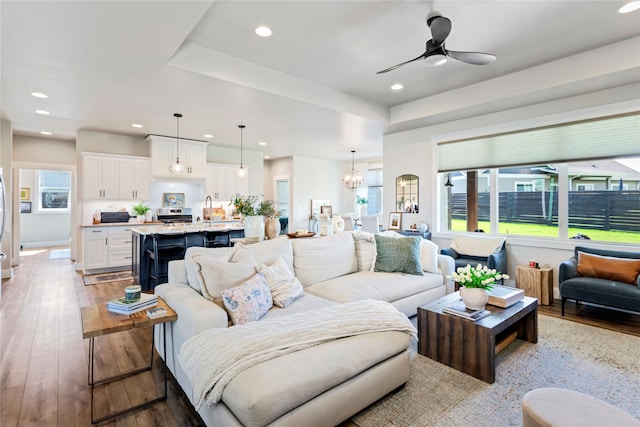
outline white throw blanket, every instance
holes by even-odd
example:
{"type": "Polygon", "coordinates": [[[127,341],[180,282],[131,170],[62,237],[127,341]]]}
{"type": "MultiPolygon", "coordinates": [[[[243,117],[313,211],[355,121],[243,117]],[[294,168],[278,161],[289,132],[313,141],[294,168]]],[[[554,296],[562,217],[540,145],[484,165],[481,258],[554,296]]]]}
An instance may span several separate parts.
{"type": "Polygon", "coordinates": [[[366,300],[342,304],[276,318],[263,320],[229,328],[214,328],[203,332],[189,339],[182,345],[179,360],[193,387],[193,399],[196,409],[200,408],[205,400],[210,406],[220,401],[225,386],[240,372],[263,361],[329,341],[350,336],[383,331],[403,331],[415,337],[417,336],[416,330],[406,316],[389,303],[375,300],[366,300]]]}

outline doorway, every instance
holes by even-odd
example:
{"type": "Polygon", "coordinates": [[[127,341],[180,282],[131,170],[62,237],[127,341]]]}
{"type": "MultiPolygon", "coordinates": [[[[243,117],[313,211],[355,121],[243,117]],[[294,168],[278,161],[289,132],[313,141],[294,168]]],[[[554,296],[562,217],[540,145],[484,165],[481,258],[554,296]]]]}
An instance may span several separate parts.
{"type": "Polygon", "coordinates": [[[286,234],[288,231],[288,225],[290,222],[290,175],[274,176],[274,193],[278,208],[281,230],[280,234],[286,234]]]}

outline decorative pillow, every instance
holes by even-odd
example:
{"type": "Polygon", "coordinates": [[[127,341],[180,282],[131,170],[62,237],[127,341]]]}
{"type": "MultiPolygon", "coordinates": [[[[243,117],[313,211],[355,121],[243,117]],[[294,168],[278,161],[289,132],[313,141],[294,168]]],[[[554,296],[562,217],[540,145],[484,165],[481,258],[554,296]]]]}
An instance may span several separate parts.
{"type": "Polygon", "coordinates": [[[264,274],[266,280],[270,289],[274,305],[284,308],[291,304],[293,301],[304,294],[303,288],[300,282],[286,264],[281,255],[274,263],[268,266],[264,264],[260,267],[260,273],[264,274]]]}
{"type": "Polygon", "coordinates": [[[237,248],[236,249],[231,257],[230,261],[236,263],[248,264],[251,265],[258,266],[259,264],[254,253],[248,249],[245,245],[238,245],[234,247],[237,248]]]}
{"type": "Polygon", "coordinates": [[[358,271],[373,271],[373,269],[376,257],[376,246],[373,232],[353,231],[352,236],[354,241],[357,261],[358,265],[358,271]]]}
{"type": "Polygon", "coordinates": [[[578,260],[577,271],[580,276],[593,277],[621,282],[635,285],[640,271],[640,259],[618,258],[578,252],[578,260]]]}
{"type": "Polygon", "coordinates": [[[471,235],[455,235],[450,248],[454,250],[459,254],[472,256],[487,257],[493,253],[499,251],[506,240],[500,237],[478,236],[479,233],[475,233],[471,235]]]}
{"type": "Polygon", "coordinates": [[[200,273],[200,265],[194,261],[193,257],[201,255],[212,258],[216,258],[223,261],[229,261],[234,249],[235,248],[211,248],[195,247],[195,246],[187,249],[184,260],[188,284],[197,291],[201,293],[204,287],[204,283],[202,281],[200,273]]]}
{"type": "Polygon", "coordinates": [[[221,294],[224,305],[234,325],[241,325],[249,322],[259,320],[273,306],[271,293],[268,286],[265,277],[262,273],[258,273],[241,285],[231,288],[223,290],[221,294]]]}
{"type": "Polygon", "coordinates": [[[422,239],[421,243],[420,256],[420,261],[422,270],[429,273],[438,273],[438,256],[439,248],[436,244],[429,240],[422,239]]]}
{"type": "Polygon", "coordinates": [[[243,253],[249,252],[253,254],[258,265],[265,264],[269,265],[276,261],[279,256],[282,256],[284,260],[293,272],[293,251],[291,242],[287,237],[282,237],[251,244],[236,244],[236,249],[231,261],[236,263],[236,257],[240,257],[243,253]]]}
{"type": "Polygon", "coordinates": [[[358,270],[354,241],[350,233],[338,233],[330,236],[315,238],[299,238],[291,240],[295,257],[295,275],[304,286],[352,273],[358,270]]]}
{"type": "Polygon", "coordinates": [[[256,266],[248,264],[228,262],[222,260],[201,255],[193,256],[194,261],[200,266],[200,276],[203,284],[202,295],[206,298],[222,306],[221,297],[222,291],[239,285],[245,282],[258,272],[256,266]]]}
{"type": "Polygon", "coordinates": [[[414,236],[399,238],[383,236],[376,234],[375,237],[377,254],[374,271],[387,272],[400,272],[417,275],[423,275],[420,261],[421,245],[422,237],[414,236]]]}

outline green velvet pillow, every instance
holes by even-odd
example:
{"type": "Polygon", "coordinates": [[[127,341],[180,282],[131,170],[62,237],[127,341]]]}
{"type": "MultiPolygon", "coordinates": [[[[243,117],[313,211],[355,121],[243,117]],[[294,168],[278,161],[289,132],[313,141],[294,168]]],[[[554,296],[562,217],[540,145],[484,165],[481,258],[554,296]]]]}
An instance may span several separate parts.
{"type": "Polygon", "coordinates": [[[374,271],[383,272],[399,272],[417,275],[423,275],[420,260],[422,237],[418,236],[400,237],[399,238],[393,237],[383,236],[376,234],[375,237],[377,253],[374,271]]]}

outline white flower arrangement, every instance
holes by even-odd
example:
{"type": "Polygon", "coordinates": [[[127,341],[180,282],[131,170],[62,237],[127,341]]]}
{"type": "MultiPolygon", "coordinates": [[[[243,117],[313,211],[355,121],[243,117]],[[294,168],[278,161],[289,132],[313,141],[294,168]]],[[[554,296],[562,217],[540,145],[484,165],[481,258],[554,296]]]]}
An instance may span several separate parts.
{"type": "Polygon", "coordinates": [[[486,266],[478,264],[475,268],[468,264],[466,267],[459,267],[451,276],[456,283],[467,288],[479,288],[487,290],[491,290],[496,281],[503,279],[509,279],[508,275],[500,273],[494,269],[490,269],[486,266]]]}

